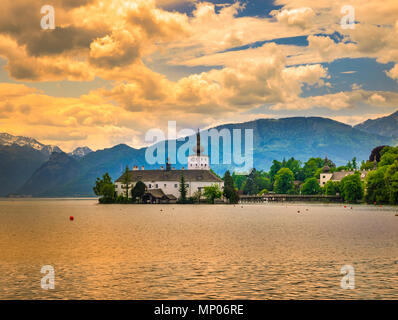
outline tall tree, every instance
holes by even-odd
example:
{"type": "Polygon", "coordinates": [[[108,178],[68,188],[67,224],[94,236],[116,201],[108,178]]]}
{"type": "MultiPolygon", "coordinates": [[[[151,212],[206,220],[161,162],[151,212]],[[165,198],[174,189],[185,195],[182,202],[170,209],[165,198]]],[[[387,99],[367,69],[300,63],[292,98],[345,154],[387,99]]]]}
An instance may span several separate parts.
{"type": "Polygon", "coordinates": [[[358,168],[357,159],[355,156],[352,160],[352,166],[354,170],[357,170],[358,168]]]}
{"type": "Polygon", "coordinates": [[[286,194],[292,191],[294,187],[294,176],[293,172],[289,169],[287,168],[283,168],[281,169],[280,169],[275,177],[274,190],[277,193],[282,194],[286,194]]]}
{"type": "Polygon", "coordinates": [[[224,193],[223,191],[224,196],[228,199],[230,203],[238,203],[239,199],[239,196],[234,184],[234,182],[231,175],[229,171],[226,171],[223,178],[224,182],[224,193]]]}
{"type": "Polygon", "coordinates": [[[98,196],[104,195],[103,194],[103,187],[108,184],[112,184],[112,180],[109,174],[107,173],[105,173],[102,178],[97,178],[95,184],[95,185],[93,188],[94,193],[98,196]]]}
{"type": "Polygon", "coordinates": [[[269,175],[271,180],[271,184],[274,184],[275,178],[275,177],[278,172],[282,167],[282,163],[276,160],[273,160],[273,162],[269,172],[269,175]]]}
{"type": "Polygon", "coordinates": [[[100,203],[113,203],[116,197],[115,186],[113,183],[111,178],[108,173],[105,173],[102,178],[97,178],[95,185],[93,188],[94,193],[98,196],[102,196],[103,197],[99,199],[100,203]]]}
{"type": "Polygon", "coordinates": [[[130,171],[128,166],[126,166],[125,171],[122,177],[122,189],[124,190],[125,196],[128,201],[129,198],[129,193],[130,185],[131,181],[129,171],[130,171]]]}
{"type": "Polygon", "coordinates": [[[181,177],[180,183],[180,187],[179,189],[180,195],[179,202],[182,203],[186,203],[187,201],[187,189],[185,181],[185,178],[183,174],[181,177]]]}

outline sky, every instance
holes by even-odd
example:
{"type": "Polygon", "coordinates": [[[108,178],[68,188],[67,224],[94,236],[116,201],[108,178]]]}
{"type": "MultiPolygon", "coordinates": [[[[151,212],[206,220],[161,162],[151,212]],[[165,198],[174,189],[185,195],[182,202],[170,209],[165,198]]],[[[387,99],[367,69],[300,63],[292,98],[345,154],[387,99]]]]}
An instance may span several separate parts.
{"type": "Polygon", "coordinates": [[[94,150],[106,148],[122,143],[135,147],[145,146],[145,132],[156,127],[167,132],[168,121],[177,121],[177,128],[203,129],[224,123],[241,122],[262,118],[277,118],[295,116],[317,116],[328,117],[351,125],[390,114],[398,110],[398,0],[334,0],[247,0],[243,1],[141,0],[3,0],[0,15],[0,132],[33,137],[44,143],[57,145],[67,152],[79,146],[88,146],[94,150]],[[42,20],[47,21],[47,12],[40,13],[44,4],[54,7],[54,29],[42,29],[42,20]]]}

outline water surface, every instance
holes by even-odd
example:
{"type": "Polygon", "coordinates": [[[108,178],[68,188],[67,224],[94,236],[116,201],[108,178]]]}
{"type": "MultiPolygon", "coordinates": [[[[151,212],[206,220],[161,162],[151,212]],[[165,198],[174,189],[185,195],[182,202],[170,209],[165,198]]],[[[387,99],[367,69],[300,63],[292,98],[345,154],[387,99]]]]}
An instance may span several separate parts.
{"type": "Polygon", "coordinates": [[[0,200],[0,299],[398,299],[398,219],[395,215],[397,207],[356,206],[347,208],[341,205],[269,204],[228,206],[224,205],[179,206],[175,205],[98,205],[95,200],[0,200]],[[343,290],[340,286],[341,279],[340,268],[345,265],[352,265],[355,269],[355,290],[343,290]],[[43,265],[52,265],[55,269],[55,290],[44,291],[39,284],[43,275],[40,271],[43,265]],[[69,222],[69,216],[74,216],[75,220],[69,222]]]}

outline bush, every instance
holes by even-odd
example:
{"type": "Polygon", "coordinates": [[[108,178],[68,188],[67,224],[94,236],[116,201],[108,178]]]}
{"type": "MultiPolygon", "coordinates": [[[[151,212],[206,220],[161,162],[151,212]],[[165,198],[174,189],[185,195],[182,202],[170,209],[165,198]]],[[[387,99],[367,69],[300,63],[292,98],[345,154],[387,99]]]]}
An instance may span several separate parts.
{"type": "Polygon", "coordinates": [[[321,193],[321,188],[316,178],[310,178],[306,180],[306,181],[303,185],[302,190],[302,194],[305,195],[317,195],[321,193]]]}
{"type": "Polygon", "coordinates": [[[344,200],[348,202],[356,202],[363,199],[364,193],[363,185],[362,184],[359,173],[355,173],[355,174],[344,177],[341,182],[341,194],[344,200]]]}
{"type": "Polygon", "coordinates": [[[324,193],[325,195],[329,195],[334,196],[341,193],[340,188],[340,183],[336,181],[330,181],[332,180],[328,181],[324,187],[324,193]]]}
{"type": "Polygon", "coordinates": [[[387,169],[386,165],[375,171],[370,172],[367,176],[365,181],[366,187],[366,192],[365,199],[367,203],[388,203],[390,199],[389,200],[389,195],[388,188],[386,183],[385,176],[387,169]]]}

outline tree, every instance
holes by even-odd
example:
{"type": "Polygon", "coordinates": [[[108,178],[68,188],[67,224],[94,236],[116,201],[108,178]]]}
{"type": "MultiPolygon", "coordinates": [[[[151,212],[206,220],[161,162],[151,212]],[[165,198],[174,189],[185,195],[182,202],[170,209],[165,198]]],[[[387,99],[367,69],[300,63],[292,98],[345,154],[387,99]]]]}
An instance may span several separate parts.
{"type": "Polygon", "coordinates": [[[271,183],[274,184],[276,174],[277,174],[280,169],[282,169],[282,163],[276,160],[273,160],[273,162],[269,172],[270,180],[271,178],[271,183]]]}
{"type": "Polygon", "coordinates": [[[141,201],[146,191],[146,186],[142,181],[138,181],[133,188],[131,192],[132,198],[134,202],[138,197],[140,200],[141,201]]]}
{"type": "Polygon", "coordinates": [[[178,198],[179,203],[187,203],[187,189],[184,176],[183,174],[181,177],[180,183],[180,187],[179,189],[180,195],[179,200],[178,198]]]}
{"type": "Polygon", "coordinates": [[[253,195],[257,194],[259,190],[258,189],[255,182],[255,177],[257,173],[257,169],[253,168],[246,181],[243,187],[243,190],[244,194],[253,195]]]}
{"type": "Polygon", "coordinates": [[[112,180],[109,174],[107,173],[105,173],[102,178],[97,178],[95,184],[95,185],[93,188],[94,193],[98,196],[104,195],[103,194],[103,187],[108,184],[112,184],[112,180]]]}
{"type": "Polygon", "coordinates": [[[222,194],[222,192],[218,184],[213,184],[213,185],[205,187],[204,188],[204,195],[207,199],[208,202],[214,204],[215,199],[221,198],[222,194]]]}
{"type": "Polygon", "coordinates": [[[304,181],[309,178],[310,178],[314,177],[317,172],[318,169],[323,168],[325,162],[324,159],[318,158],[311,158],[304,164],[303,171],[303,175],[302,177],[304,181]]]}
{"type": "Polygon", "coordinates": [[[100,203],[112,203],[114,202],[116,197],[115,186],[113,183],[111,178],[108,173],[105,173],[102,178],[97,178],[96,181],[95,185],[93,188],[94,193],[98,196],[102,196],[103,197],[99,199],[100,203]]]}
{"type": "Polygon", "coordinates": [[[391,166],[386,169],[385,176],[386,185],[388,189],[389,196],[391,205],[392,204],[398,204],[398,161],[395,161],[391,166]]]}
{"type": "Polygon", "coordinates": [[[360,178],[360,174],[356,172],[356,174],[349,175],[343,178],[341,182],[341,193],[344,200],[348,202],[356,202],[362,199],[364,195],[364,191],[362,183],[360,178]]]}
{"type": "Polygon", "coordinates": [[[380,162],[381,156],[381,151],[387,146],[379,146],[373,149],[369,158],[370,163],[371,162],[374,162],[376,159],[376,162],[380,162]]]}
{"type": "Polygon", "coordinates": [[[317,195],[321,193],[321,188],[316,178],[308,178],[303,185],[302,190],[302,194],[305,195],[317,195]]]}
{"type": "Polygon", "coordinates": [[[129,169],[127,165],[126,168],[121,180],[122,184],[122,189],[124,189],[125,196],[127,201],[128,201],[129,197],[129,191],[131,180],[130,178],[129,169]]]}
{"type": "Polygon", "coordinates": [[[234,183],[238,189],[239,190],[243,190],[243,188],[244,184],[247,179],[247,177],[246,175],[236,174],[235,171],[232,175],[232,176],[234,183]]]}
{"type": "Polygon", "coordinates": [[[380,167],[388,165],[388,166],[393,164],[398,158],[398,148],[390,147],[386,147],[381,151],[381,155],[382,154],[380,159],[379,166],[380,167]]]}
{"type": "Polygon", "coordinates": [[[388,203],[390,199],[389,198],[389,192],[388,187],[386,183],[385,174],[388,167],[384,166],[377,170],[369,172],[366,178],[365,182],[366,186],[366,190],[365,199],[367,203],[388,203]]]}
{"type": "Polygon", "coordinates": [[[278,172],[275,177],[274,190],[277,193],[282,194],[286,194],[293,190],[294,186],[294,177],[293,173],[290,169],[286,168],[281,168],[278,172]]]}
{"type": "Polygon", "coordinates": [[[324,187],[324,194],[327,195],[337,195],[339,192],[340,194],[340,183],[336,181],[329,180],[324,187]]]}
{"type": "Polygon", "coordinates": [[[224,182],[224,193],[223,191],[224,196],[228,199],[230,203],[238,203],[239,199],[239,196],[234,184],[234,182],[231,175],[229,171],[226,171],[223,178],[224,182]]]}
{"type": "Polygon", "coordinates": [[[290,169],[293,173],[295,178],[295,180],[299,180],[303,179],[303,172],[301,166],[302,165],[301,161],[297,160],[295,160],[292,156],[286,163],[285,167],[290,169]]]}
{"type": "Polygon", "coordinates": [[[375,163],[370,161],[362,161],[361,168],[359,169],[364,170],[373,170],[375,167],[375,163]]]}
{"type": "Polygon", "coordinates": [[[357,158],[355,156],[352,160],[352,166],[354,170],[357,170],[358,168],[357,162],[357,158]]]}

